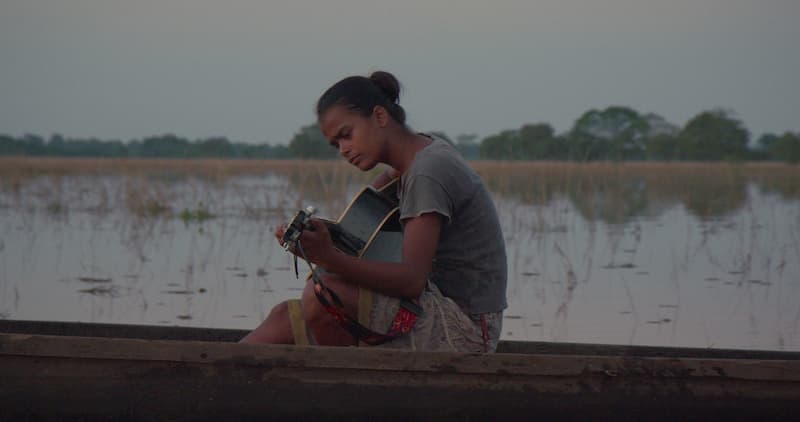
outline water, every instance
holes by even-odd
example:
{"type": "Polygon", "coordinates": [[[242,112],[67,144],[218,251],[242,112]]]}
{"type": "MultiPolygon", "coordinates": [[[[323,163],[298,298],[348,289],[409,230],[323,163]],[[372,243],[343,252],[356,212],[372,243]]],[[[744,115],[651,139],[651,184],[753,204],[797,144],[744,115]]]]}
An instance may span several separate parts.
{"type": "MultiPolygon", "coordinates": [[[[556,189],[541,198],[503,187],[488,173],[506,239],[509,262],[509,308],[505,311],[503,339],[524,340],[786,350],[800,350],[800,209],[797,200],[747,177],[719,195],[676,194],[635,177],[602,188],[556,189]]],[[[1,318],[217,327],[251,329],[264,319],[273,305],[299,295],[304,283],[295,278],[290,257],[279,247],[272,234],[275,226],[287,220],[301,205],[314,204],[322,215],[336,217],[361,184],[351,181],[336,189],[314,182],[306,186],[283,174],[236,175],[219,180],[194,177],[160,177],[113,174],[36,176],[0,193],[0,314],[1,318]],[[213,215],[207,220],[200,211],[213,215]]]]}

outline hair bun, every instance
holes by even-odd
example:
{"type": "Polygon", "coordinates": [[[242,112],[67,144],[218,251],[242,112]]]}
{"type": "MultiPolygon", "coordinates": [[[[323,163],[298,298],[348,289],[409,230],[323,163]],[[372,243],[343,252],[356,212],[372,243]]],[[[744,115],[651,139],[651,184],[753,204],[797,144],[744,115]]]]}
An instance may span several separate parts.
{"type": "Polygon", "coordinates": [[[377,85],[387,98],[393,103],[397,103],[399,99],[400,87],[399,81],[397,80],[395,76],[388,72],[382,71],[376,71],[371,74],[369,78],[373,83],[377,85]]]}

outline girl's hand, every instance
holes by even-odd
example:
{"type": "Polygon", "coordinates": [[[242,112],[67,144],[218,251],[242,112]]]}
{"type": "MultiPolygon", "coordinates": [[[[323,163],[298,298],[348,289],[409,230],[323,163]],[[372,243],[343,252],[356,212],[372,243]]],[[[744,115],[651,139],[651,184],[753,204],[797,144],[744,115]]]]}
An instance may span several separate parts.
{"type": "Polygon", "coordinates": [[[278,242],[281,243],[281,241],[288,225],[287,223],[283,223],[283,224],[278,225],[275,230],[274,234],[278,242]]]}
{"type": "MultiPolygon", "coordinates": [[[[279,225],[275,228],[274,235],[278,243],[284,248],[283,238],[289,226],[288,222],[279,225]]],[[[286,250],[299,256],[299,252],[293,247],[286,250]]]]}
{"type": "MultiPolygon", "coordinates": [[[[328,265],[334,257],[336,253],[331,237],[330,233],[325,223],[318,219],[312,218],[310,223],[314,226],[313,230],[304,230],[299,240],[300,240],[307,259],[313,263],[328,269],[328,265]]],[[[298,256],[302,257],[299,251],[294,251],[298,256]]]]}

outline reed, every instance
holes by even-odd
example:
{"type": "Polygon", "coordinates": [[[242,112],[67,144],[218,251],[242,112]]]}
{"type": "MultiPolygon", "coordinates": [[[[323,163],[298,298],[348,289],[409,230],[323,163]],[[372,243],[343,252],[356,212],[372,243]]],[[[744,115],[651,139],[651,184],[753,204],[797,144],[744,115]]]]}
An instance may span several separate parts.
{"type": "MultiPolygon", "coordinates": [[[[575,163],[571,162],[513,162],[478,161],[470,163],[482,176],[494,194],[525,204],[545,206],[558,199],[569,200],[583,217],[592,221],[598,220],[619,224],[634,216],[656,215],[665,208],[681,204],[700,219],[718,218],[742,207],[747,202],[747,188],[751,184],[789,200],[800,199],[800,166],[780,163],[618,162],[575,163]]],[[[0,161],[0,189],[7,194],[18,194],[32,181],[42,177],[52,178],[53,184],[65,176],[114,176],[127,180],[123,195],[128,209],[138,216],[171,216],[176,214],[172,200],[165,191],[154,191],[156,184],[150,182],[181,183],[194,178],[221,186],[240,176],[264,177],[275,175],[287,178],[295,200],[293,204],[271,204],[271,208],[298,208],[309,202],[325,204],[331,210],[343,209],[356,187],[369,183],[379,170],[363,173],[340,160],[240,160],[218,159],[96,159],[3,157],[0,161]]],[[[247,193],[241,197],[245,214],[253,216],[265,212],[248,204],[247,193]]],[[[217,210],[206,210],[213,215],[217,210]]]]}
{"type": "Polygon", "coordinates": [[[632,215],[648,215],[670,206],[681,203],[699,218],[712,218],[724,215],[741,207],[747,199],[747,185],[754,182],[763,192],[780,194],[785,199],[800,199],[800,166],[777,163],[675,163],[653,162],[613,163],[608,162],[588,163],[554,162],[474,162],[474,166],[494,193],[534,205],[546,205],[558,198],[568,198],[588,220],[599,219],[610,222],[622,222],[632,215]]]}

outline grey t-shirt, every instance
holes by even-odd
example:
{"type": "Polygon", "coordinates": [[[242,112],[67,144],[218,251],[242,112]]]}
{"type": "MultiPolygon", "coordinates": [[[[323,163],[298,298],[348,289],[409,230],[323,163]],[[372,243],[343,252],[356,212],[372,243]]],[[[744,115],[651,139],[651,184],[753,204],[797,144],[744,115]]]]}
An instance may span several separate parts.
{"type": "Polygon", "coordinates": [[[417,153],[410,167],[401,177],[398,193],[401,222],[433,211],[443,216],[443,223],[430,277],[444,295],[451,298],[467,313],[476,314],[501,311],[506,308],[507,261],[503,236],[494,204],[480,177],[463,159],[454,147],[441,139],[433,138],[433,142],[417,153]]]}

